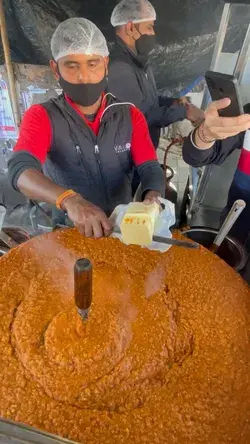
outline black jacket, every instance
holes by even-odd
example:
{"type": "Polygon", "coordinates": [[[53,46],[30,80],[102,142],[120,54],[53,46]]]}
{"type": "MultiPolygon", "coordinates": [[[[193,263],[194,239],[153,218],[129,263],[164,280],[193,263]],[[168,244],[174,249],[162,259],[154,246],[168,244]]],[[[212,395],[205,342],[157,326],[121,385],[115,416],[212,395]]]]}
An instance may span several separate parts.
{"type": "MultiPolygon", "coordinates": [[[[42,171],[57,184],[68,189],[72,189],[83,196],[87,200],[101,208],[109,215],[118,204],[128,204],[132,199],[131,181],[134,169],[130,148],[131,148],[132,127],[130,106],[116,101],[112,95],[108,93],[106,108],[102,115],[100,128],[97,137],[75,110],[68,104],[63,95],[41,105],[46,109],[51,121],[53,140],[42,171]]],[[[155,190],[164,193],[164,177],[160,166],[157,161],[148,161],[138,167],[143,193],[149,190],[155,190]]],[[[16,188],[18,179],[24,170],[31,168],[42,169],[40,162],[29,153],[29,146],[26,151],[17,151],[9,161],[9,174],[12,185],[16,188]]]]}
{"type": "Polygon", "coordinates": [[[109,90],[120,100],[133,103],[137,107],[143,112],[147,120],[152,141],[157,149],[160,137],[160,129],[169,125],[175,122],[180,121],[186,118],[186,110],[184,106],[180,105],[172,105],[173,99],[158,96],[155,80],[151,66],[138,56],[131,51],[118,36],[116,42],[110,53],[109,78],[109,90]]]}
{"type": "Polygon", "coordinates": [[[216,141],[214,145],[210,149],[202,150],[198,149],[192,144],[190,136],[185,140],[183,147],[183,158],[186,163],[194,167],[201,167],[207,165],[213,164],[218,165],[222,164],[229,155],[236,149],[241,149],[242,147],[245,133],[240,133],[240,134],[226,139],[221,141],[220,140],[216,141]]]}
{"type": "MultiPolygon", "coordinates": [[[[231,230],[230,235],[236,238],[244,244],[246,243],[246,247],[250,253],[250,241],[249,237],[250,227],[250,177],[242,172],[237,168],[229,190],[227,204],[222,213],[221,222],[223,221],[230,210],[234,202],[238,199],[243,199],[246,203],[246,207],[241,214],[231,230]]],[[[245,132],[221,141],[217,141],[210,149],[204,150],[200,150],[193,146],[190,137],[185,140],[183,147],[183,157],[186,163],[194,167],[199,167],[212,164],[219,165],[236,149],[242,149],[245,132]]]]}

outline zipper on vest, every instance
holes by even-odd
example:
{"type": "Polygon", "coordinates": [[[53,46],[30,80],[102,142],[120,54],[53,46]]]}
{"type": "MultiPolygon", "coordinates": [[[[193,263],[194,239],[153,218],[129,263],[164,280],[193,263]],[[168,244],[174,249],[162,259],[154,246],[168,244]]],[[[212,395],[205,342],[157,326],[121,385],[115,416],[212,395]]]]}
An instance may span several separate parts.
{"type": "Polygon", "coordinates": [[[86,166],[86,160],[84,154],[81,149],[79,145],[77,144],[73,147],[75,147],[75,149],[78,159],[77,161],[78,165],[83,167],[88,178],[90,182],[92,181],[92,177],[90,173],[88,168],[86,166]]]}
{"type": "MultiPolygon", "coordinates": [[[[81,156],[81,150],[79,145],[75,145],[76,154],[79,156],[81,156]]],[[[78,162],[79,166],[81,163],[81,157],[79,157],[78,162]]]]}
{"type": "Polygon", "coordinates": [[[95,145],[94,150],[97,161],[98,166],[100,174],[103,187],[103,191],[104,191],[106,203],[108,204],[108,196],[106,186],[105,180],[103,172],[100,158],[100,154],[98,145],[95,145]]]}

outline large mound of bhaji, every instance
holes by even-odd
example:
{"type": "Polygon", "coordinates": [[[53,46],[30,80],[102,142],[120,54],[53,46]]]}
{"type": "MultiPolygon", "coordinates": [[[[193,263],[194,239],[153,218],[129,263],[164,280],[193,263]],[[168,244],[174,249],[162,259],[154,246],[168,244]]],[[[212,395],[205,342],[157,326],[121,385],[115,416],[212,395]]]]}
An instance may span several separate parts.
{"type": "Polygon", "coordinates": [[[164,254],[123,244],[115,239],[88,240],[80,236],[76,230],[67,230],[39,237],[11,252],[0,260],[0,416],[32,426],[86,444],[250,444],[250,293],[248,287],[234,271],[217,257],[202,248],[197,251],[173,248],[164,254]],[[78,316],[74,302],[73,268],[75,260],[85,256],[93,262],[93,301],[89,321],[84,324],[78,316]]]}

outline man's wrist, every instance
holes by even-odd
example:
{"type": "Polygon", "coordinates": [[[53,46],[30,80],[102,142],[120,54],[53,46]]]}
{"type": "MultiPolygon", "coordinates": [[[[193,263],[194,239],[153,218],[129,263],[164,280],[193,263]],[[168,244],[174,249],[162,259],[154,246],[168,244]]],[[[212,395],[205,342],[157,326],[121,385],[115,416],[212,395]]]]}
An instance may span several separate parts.
{"type": "Polygon", "coordinates": [[[56,207],[60,210],[64,210],[64,206],[66,201],[71,198],[78,194],[73,190],[69,189],[70,190],[65,190],[60,194],[59,195],[56,200],[56,207]]]}
{"type": "Polygon", "coordinates": [[[204,121],[198,126],[197,130],[197,134],[199,139],[204,143],[208,144],[215,143],[215,138],[212,136],[211,135],[210,131],[208,136],[206,132],[205,122],[204,121]]]}
{"type": "Polygon", "coordinates": [[[146,192],[144,198],[144,199],[157,198],[162,197],[160,192],[155,190],[150,190],[146,192]]]}
{"type": "Polygon", "coordinates": [[[161,205],[159,198],[163,197],[162,196],[160,192],[153,190],[149,190],[145,195],[143,199],[143,202],[148,205],[148,204],[157,203],[159,205],[161,205]]]}
{"type": "Polygon", "coordinates": [[[56,203],[57,208],[62,210],[67,213],[68,207],[73,201],[81,199],[84,203],[84,199],[78,193],[73,191],[74,190],[66,190],[65,192],[58,196],[56,203]]]}
{"type": "Polygon", "coordinates": [[[199,126],[192,131],[192,132],[190,136],[190,139],[193,146],[198,149],[203,150],[212,148],[215,142],[215,140],[211,140],[209,141],[201,136],[200,135],[199,126]]]}

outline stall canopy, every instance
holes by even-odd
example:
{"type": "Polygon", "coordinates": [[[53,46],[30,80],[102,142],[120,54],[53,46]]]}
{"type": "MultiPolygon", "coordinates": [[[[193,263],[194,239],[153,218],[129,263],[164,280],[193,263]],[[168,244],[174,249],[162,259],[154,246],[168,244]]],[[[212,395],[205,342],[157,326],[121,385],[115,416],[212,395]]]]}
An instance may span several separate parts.
{"type": "MultiPolygon", "coordinates": [[[[216,0],[152,0],[158,15],[157,26],[158,44],[157,48],[152,56],[152,60],[159,88],[163,89],[166,93],[180,90],[197,79],[209,66],[212,52],[221,17],[224,2],[216,0]]],[[[113,8],[117,4],[116,0],[5,0],[4,3],[13,61],[18,63],[47,64],[50,56],[50,39],[53,32],[58,23],[71,16],[83,16],[95,22],[102,30],[111,45],[114,38],[114,32],[110,25],[109,18],[113,8]]],[[[239,15],[231,26],[230,33],[226,43],[229,51],[237,50],[239,41],[243,30],[249,22],[249,18],[242,14],[239,7],[239,15]]],[[[1,50],[1,62],[3,62],[3,55],[1,50]]]]}

